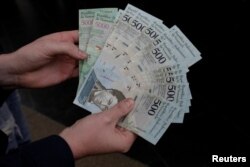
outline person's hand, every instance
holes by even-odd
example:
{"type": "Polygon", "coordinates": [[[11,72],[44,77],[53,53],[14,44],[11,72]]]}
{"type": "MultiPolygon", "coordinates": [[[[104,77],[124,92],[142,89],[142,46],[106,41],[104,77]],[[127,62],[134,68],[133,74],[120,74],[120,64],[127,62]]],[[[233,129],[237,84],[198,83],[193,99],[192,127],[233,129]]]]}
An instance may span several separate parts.
{"type": "Polygon", "coordinates": [[[124,116],[128,114],[134,107],[134,101],[130,99],[125,99],[110,109],[106,111],[99,113],[90,115],[82,119],[77,121],[74,125],[62,131],[60,135],[69,145],[72,151],[74,158],[76,159],[80,158],[84,156],[96,154],[116,152],[127,152],[130,148],[134,141],[136,137],[136,135],[129,131],[123,128],[117,126],[117,122],[124,116]]]}
{"type": "Polygon", "coordinates": [[[7,63],[11,63],[11,68],[6,68],[9,69],[8,74],[12,74],[12,76],[15,76],[14,83],[10,83],[10,85],[33,88],[39,88],[54,85],[59,83],[65,80],[78,75],[78,60],[86,58],[86,54],[80,51],[76,45],[74,44],[78,42],[78,31],[66,31],[48,35],[40,38],[10,54],[5,57],[9,59],[7,63]]]}

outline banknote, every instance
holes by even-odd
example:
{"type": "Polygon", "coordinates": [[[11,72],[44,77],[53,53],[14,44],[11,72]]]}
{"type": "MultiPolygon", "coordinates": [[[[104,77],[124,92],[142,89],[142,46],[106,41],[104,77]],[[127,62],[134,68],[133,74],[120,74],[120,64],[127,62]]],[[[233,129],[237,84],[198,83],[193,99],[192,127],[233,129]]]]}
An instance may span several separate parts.
{"type": "MultiPolygon", "coordinates": [[[[79,10],[79,49],[83,51],[86,51],[91,35],[94,36],[96,31],[97,33],[98,31],[98,26],[99,28],[99,34],[95,34],[98,35],[104,35],[102,36],[108,35],[107,28],[108,27],[108,29],[111,29],[110,25],[106,25],[104,26],[105,23],[110,24],[110,22],[114,21],[114,17],[116,16],[118,8],[99,8],[97,9],[83,9],[79,10]],[[97,19],[101,19],[101,22],[97,21],[97,19]],[[95,24],[93,24],[93,23],[95,19],[95,24]],[[99,14],[97,16],[96,12],[97,13],[99,14]],[[103,28],[106,26],[106,29],[103,28]]],[[[79,84],[78,88],[82,84],[84,77],[90,67],[90,65],[85,63],[86,62],[87,61],[79,61],[79,84]],[[83,68],[83,62],[85,65],[83,68]]],[[[91,42],[93,46],[93,39],[91,42]]],[[[105,42],[104,38],[103,41],[105,42]]]]}
{"type": "Polygon", "coordinates": [[[185,61],[187,62],[188,66],[190,66],[192,65],[201,59],[200,53],[198,50],[184,34],[175,24],[170,30],[172,37],[173,45],[180,54],[185,61]]]}
{"type": "Polygon", "coordinates": [[[132,112],[130,112],[128,116],[123,120],[119,123],[119,125],[130,130],[134,132],[148,141],[149,141],[153,144],[156,144],[158,142],[162,135],[167,129],[171,123],[177,112],[178,108],[178,107],[172,104],[167,102],[163,99],[154,95],[145,93],[139,93],[136,99],[135,100],[135,106],[132,112]]]}
{"type": "Polygon", "coordinates": [[[124,10],[113,8],[109,8],[89,9],[79,10],[79,48],[86,51],[89,57],[85,62],[81,62],[78,91],[73,103],[93,113],[97,113],[107,110],[125,98],[132,98],[135,102],[135,107],[129,114],[118,123],[118,125],[130,130],[151,143],[156,144],[172,123],[183,123],[185,116],[190,110],[192,96],[187,77],[189,71],[189,67],[201,59],[201,54],[182,31],[175,25],[169,28],[164,24],[162,20],[130,4],[128,4],[124,10]]]}
{"type": "Polygon", "coordinates": [[[81,76],[85,76],[89,71],[94,64],[96,60],[100,54],[102,50],[103,46],[113,27],[116,17],[116,13],[104,13],[96,12],[93,20],[92,30],[91,28],[88,44],[86,50],[87,55],[88,53],[88,57],[87,59],[83,64],[82,68],[81,69],[81,76]]]}
{"type": "Polygon", "coordinates": [[[120,50],[125,50],[131,42],[135,40],[135,38],[136,38],[141,35],[141,31],[142,32],[150,25],[155,21],[157,21],[161,22],[161,20],[131,5],[127,5],[126,9],[123,12],[120,17],[118,22],[118,26],[116,26],[114,30],[114,34],[111,34],[111,39],[106,40],[109,43],[113,43],[115,47],[119,49],[120,50]]]}
{"type": "Polygon", "coordinates": [[[150,142],[156,144],[164,132],[169,126],[177,113],[179,107],[171,103],[166,101],[162,98],[154,95],[147,92],[141,91],[136,92],[127,90],[126,86],[119,76],[112,75],[102,77],[100,73],[93,69],[88,77],[85,81],[85,85],[80,91],[79,97],[75,99],[74,103],[94,113],[106,110],[110,108],[120,101],[124,99],[129,97],[135,99],[135,106],[133,110],[123,121],[119,122],[119,125],[128,129],[136,133],[150,142]],[[116,84],[115,77],[118,81],[122,81],[116,84]],[[164,121],[159,120],[164,117],[164,121]]]}

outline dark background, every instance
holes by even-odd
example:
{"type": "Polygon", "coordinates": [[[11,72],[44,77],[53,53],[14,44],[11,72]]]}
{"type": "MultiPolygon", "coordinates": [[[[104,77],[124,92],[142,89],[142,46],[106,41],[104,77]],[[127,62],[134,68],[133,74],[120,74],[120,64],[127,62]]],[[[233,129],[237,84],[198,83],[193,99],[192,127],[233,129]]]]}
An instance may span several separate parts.
{"type": "MultiPolygon", "coordinates": [[[[178,0],[166,1],[153,0],[145,1],[108,0],[104,1],[90,0],[81,0],[0,0],[0,52],[7,52],[12,51],[33,40],[43,35],[53,32],[65,30],[78,29],[78,9],[104,7],[117,7],[123,9],[129,3],[163,20],[168,27],[176,24],[201,52],[202,60],[191,67],[188,77],[193,98],[190,113],[185,115],[184,124],[172,124],[158,144],[154,146],[142,139],[138,138],[128,155],[154,167],[163,167],[168,166],[172,167],[193,166],[216,166],[220,165],[231,166],[249,166],[250,140],[250,132],[248,127],[250,126],[248,101],[249,97],[248,71],[249,64],[247,60],[249,56],[249,5],[247,0],[223,1],[182,1],[178,0]],[[211,163],[211,157],[214,153],[220,156],[242,156],[247,157],[247,163],[237,163],[217,164],[211,163]]],[[[72,104],[76,91],[78,80],[74,79],[57,86],[38,90],[20,90],[23,99],[23,103],[66,125],[72,124],[75,120],[89,113],[72,104]]]]}

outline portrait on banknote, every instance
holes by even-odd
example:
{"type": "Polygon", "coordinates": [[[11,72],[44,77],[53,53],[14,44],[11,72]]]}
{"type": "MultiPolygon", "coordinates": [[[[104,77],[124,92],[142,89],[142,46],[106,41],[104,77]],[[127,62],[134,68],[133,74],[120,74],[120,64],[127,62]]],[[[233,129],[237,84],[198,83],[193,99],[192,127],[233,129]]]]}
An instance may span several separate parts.
{"type": "Polygon", "coordinates": [[[89,97],[88,98],[88,102],[94,105],[95,105],[103,111],[104,110],[106,110],[110,108],[125,98],[124,94],[120,91],[116,89],[107,89],[97,80],[93,88],[90,93],[89,97]]]}

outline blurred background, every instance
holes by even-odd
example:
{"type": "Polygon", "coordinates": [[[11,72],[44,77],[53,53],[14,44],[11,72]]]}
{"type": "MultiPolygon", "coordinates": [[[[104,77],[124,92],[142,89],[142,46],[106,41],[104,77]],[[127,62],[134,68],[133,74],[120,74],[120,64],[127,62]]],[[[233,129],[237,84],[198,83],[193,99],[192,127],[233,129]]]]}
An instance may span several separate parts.
{"type": "MultiPolygon", "coordinates": [[[[211,162],[211,155],[216,154],[222,156],[244,156],[249,157],[250,147],[250,133],[249,129],[250,123],[248,115],[248,96],[249,85],[247,81],[248,61],[246,60],[249,55],[249,25],[249,4],[247,0],[223,1],[182,1],[178,0],[170,1],[151,0],[147,1],[113,0],[100,1],[94,0],[12,0],[1,0],[0,5],[0,53],[11,52],[41,36],[54,32],[67,30],[78,29],[78,9],[105,7],[116,7],[123,9],[130,3],[163,20],[166,25],[170,27],[176,24],[200,51],[203,59],[190,68],[188,78],[193,99],[189,114],[185,115],[184,124],[172,124],[158,144],[154,146],[138,137],[130,152],[126,154],[113,154],[86,158],[76,165],[83,166],[143,166],[161,167],[204,166],[215,166],[211,162]]],[[[26,89],[18,90],[22,100],[22,108],[27,118],[32,132],[33,140],[54,133],[58,133],[63,127],[73,124],[76,120],[89,114],[89,113],[72,104],[77,88],[78,78],[64,82],[59,85],[47,88],[34,90],[26,89]]],[[[250,163],[239,165],[244,166],[250,163]]]]}

